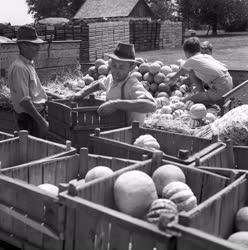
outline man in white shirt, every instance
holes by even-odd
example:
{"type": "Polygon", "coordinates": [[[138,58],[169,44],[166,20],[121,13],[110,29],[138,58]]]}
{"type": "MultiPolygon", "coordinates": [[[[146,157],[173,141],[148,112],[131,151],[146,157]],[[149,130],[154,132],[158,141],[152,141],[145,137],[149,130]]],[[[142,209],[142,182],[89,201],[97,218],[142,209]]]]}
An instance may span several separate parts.
{"type": "Polygon", "coordinates": [[[200,43],[199,39],[195,37],[191,37],[185,41],[183,47],[185,55],[187,59],[180,69],[175,75],[170,78],[170,82],[173,83],[181,74],[185,73],[189,73],[190,80],[196,87],[197,93],[186,97],[181,100],[184,101],[190,100],[196,103],[202,103],[208,105],[215,104],[220,101],[222,96],[226,93],[232,89],[233,85],[232,78],[229,73],[227,67],[222,63],[215,59],[210,55],[201,53],[200,43]],[[207,90],[205,89],[204,85],[208,86],[207,90]]]}
{"type": "Polygon", "coordinates": [[[34,28],[30,26],[23,26],[18,29],[17,34],[17,41],[18,47],[20,52],[18,57],[11,65],[9,69],[8,76],[8,82],[10,90],[11,95],[11,99],[16,116],[17,123],[20,130],[28,130],[30,134],[39,137],[45,137],[47,133],[48,129],[48,123],[42,115],[42,111],[44,110],[47,99],[47,95],[41,85],[41,83],[34,67],[33,60],[38,54],[40,44],[43,43],[43,40],[39,39],[36,32],[34,28]]]}

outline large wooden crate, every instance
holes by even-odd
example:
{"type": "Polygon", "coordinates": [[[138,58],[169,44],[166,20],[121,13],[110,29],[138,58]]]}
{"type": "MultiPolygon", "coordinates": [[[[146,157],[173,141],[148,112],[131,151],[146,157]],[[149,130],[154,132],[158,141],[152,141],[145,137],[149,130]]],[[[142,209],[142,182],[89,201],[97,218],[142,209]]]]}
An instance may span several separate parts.
{"type": "Polygon", "coordinates": [[[212,235],[203,232],[199,230],[193,228],[185,227],[181,225],[176,224],[176,225],[171,226],[171,230],[178,234],[177,241],[177,250],[231,250],[247,250],[247,248],[241,247],[236,245],[236,244],[229,242],[228,241],[212,235]]]}
{"type": "MultiPolygon", "coordinates": [[[[60,193],[59,197],[66,208],[65,245],[65,250],[92,249],[104,249],[108,246],[112,249],[122,249],[128,250],[132,243],[132,249],[145,249],[153,250],[154,248],[161,249],[175,249],[176,240],[171,232],[163,232],[154,225],[142,220],[130,216],[117,211],[113,195],[113,188],[115,181],[122,173],[133,170],[140,170],[151,176],[156,169],[160,166],[167,163],[172,163],[166,160],[161,161],[162,157],[161,153],[155,153],[153,159],[144,161],[118,171],[111,176],[93,182],[82,186],[75,186],[71,185],[67,191],[60,193]]],[[[181,168],[186,176],[186,181],[196,196],[199,204],[210,199],[214,195],[229,184],[235,176],[223,176],[194,168],[181,165],[177,163],[174,163],[181,168]]]]}
{"type": "Polygon", "coordinates": [[[160,149],[164,154],[164,159],[185,164],[190,164],[194,162],[196,158],[202,157],[224,146],[222,142],[217,142],[215,137],[211,140],[180,134],[167,132],[162,130],[140,127],[138,122],[133,122],[132,126],[99,133],[98,129],[95,134],[90,137],[90,150],[97,154],[116,156],[129,159],[141,160],[143,153],[151,157],[154,150],[139,147],[133,145],[134,141],[141,135],[148,134],[152,135],[157,140],[160,145],[160,149]]]}
{"type": "Polygon", "coordinates": [[[225,145],[223,147],[216,150],[201,158],[197,158],[193,164],[191,165],[194,167],[201,167],[205,166],[219,168],[227,168],[244,170],[248,170],[248,146],[232,146],[231,140],[227,140],[225,145]]]}
{"type": "Polygon", "coordinates": [[[20,131],[19,134],[12,138],[0,141],[0,155],[1,169],[19,165],[30,162],[42,159],[42,160],[52,158],[54,158],[75,153],[76,149],[71,146],[69,142],[65,145],[55,143],[38,138],[28,135],[28,131],[20,131]]]}
{"type": "Polygon", "coordinates": [[[108,167],[115,171],[128,166],[135,164],[135,161],[128,161],[125,159],[115,158],[89,154],[86,148],[80,149],[80,155],[76,154],[53,159],[41,160],[33,163],[29,163],[14,167],[2,169],[0,177],[0,239],[8,242],[18,247],[25,249],[45,249],[49,250],[56,249],[63,249],[64,235],[64,225],[65,217],[64,208],[59,201],[57,196],[48,194],[36,186],[45,183],[49,183],[60,187],[60,190],[67,188],[71,180],[79,180],[85,177],[87,171],[96,166],[103,165],[108,167]]]}
{"type": "Polygon", "coordinates": [[[65,100],[47,101],[48,109],[48,117],[50,133],[50,140],[56,140],[59,142],[63,142],[68,139],[71,140],[73,146],[79,148],[83,146],[88,146],[89,140],[89,135],[94,132],[95,128],[100,128],[104,130],[117,128],[125,126],[127,122],[125,112],[119,111],[107,116],[99,116],[97,112],[98,107],[105,101],[95,99],[93,95],[89,99],[85,99],[78,103],[72,102],[65,100]]]}
{"type": "MultiPolygon", "coordinates": [[[[238,210],[243,207],[248,205],[248,194],[247,190],[248,184],[248,180],[247,171],[236,171],[238,177],[229,185],[219,192],[214,195],[208,200],[199,205],[197,208],[192,210],[188,212],[184,212],[180,213],[178,223],[187,227],[191,227],[203,231],[212,235],[217,236],[223,239],[227,239],[231,234],[235,232],[235,217],[238,210]]],[[[215,173],[219,173],[224,171],[227,172],[231,171],[235,172],[235,170],[225,169],[211,169],[207,169],[215,173]]],[[[239,249],[238,247],[235,249],[239,249]]]]}
{"type": "Polygon", "coordinates": [[[222,98],[219,103],[221,107],[221,115],[223,115],[231,109],[243,104],[248,104],[248,93],[247,95],[248,87],[248,71],[244,70],[229,70],[229,72],[233,79],[234,88],[221,97],[222,98]]]}

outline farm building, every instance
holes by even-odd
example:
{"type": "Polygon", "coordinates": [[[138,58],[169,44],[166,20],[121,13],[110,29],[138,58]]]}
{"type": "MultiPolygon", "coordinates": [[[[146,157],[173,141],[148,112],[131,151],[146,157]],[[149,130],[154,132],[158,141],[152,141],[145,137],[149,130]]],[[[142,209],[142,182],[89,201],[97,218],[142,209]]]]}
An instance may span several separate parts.
{"type": "Polygon", "coordinates": [[[144,0],[124,0],[126,1],[120,0],[86,0],[81,7],[77,12],[74,17],[75,20],[93,21],[106,20],[112,20],[110,21],[119,20],[142,19],[146,19],[151,20],[154,16],[153,12],[149,7],[144,0]]]}

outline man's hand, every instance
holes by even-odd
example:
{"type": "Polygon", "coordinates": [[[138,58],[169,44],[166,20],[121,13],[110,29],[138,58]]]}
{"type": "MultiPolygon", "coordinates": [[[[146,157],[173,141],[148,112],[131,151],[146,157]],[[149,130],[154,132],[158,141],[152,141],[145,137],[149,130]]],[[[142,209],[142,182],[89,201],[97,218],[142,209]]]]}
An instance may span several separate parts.
{"type": "Polygon", "coordinates": [[[98,109],[98,111],[97,111],[100,116],[103,116],[108,115],[116,111],[118,108],[117,104],[115,100],[111,100],[109,101],[108,101],[102,104],[98,109]]]}

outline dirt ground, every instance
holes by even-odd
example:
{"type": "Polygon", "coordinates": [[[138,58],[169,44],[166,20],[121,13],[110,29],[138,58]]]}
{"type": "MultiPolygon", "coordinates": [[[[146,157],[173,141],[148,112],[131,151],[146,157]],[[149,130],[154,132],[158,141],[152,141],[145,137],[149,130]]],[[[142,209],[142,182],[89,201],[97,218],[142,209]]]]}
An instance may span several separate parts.
{"type": "MultiPolygon", "coordinates": [[[[209,37],[200,37],[200,40],[202,41],[209,40],[213,45],[213,55],[214,57],[227,65],[229,69],[233,69],[248,70],[248,35],[241,35],[239,36],[231,36],[209,37]]],[[[162,61],[166,64],[170,64],[174,63],[177,59],[181,58],[185,59],[184,54],[181,47],[176,49],[165,49],[149,51],[140,52],[136,52],[136,57],[141,57],[149,61],[153,61],[158,60],[162,61]]]]}

